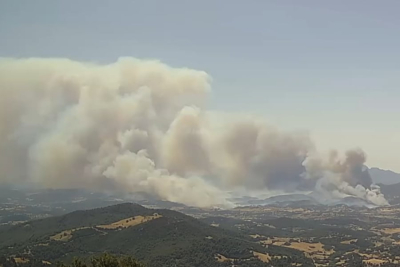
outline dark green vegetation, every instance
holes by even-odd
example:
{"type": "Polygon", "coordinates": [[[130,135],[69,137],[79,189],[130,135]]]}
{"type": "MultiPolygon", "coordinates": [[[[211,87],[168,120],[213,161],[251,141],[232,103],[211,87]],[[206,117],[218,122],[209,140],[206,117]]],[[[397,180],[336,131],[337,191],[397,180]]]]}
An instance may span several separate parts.
{"type": "MultiPolygon", "coordinates": [[[[171,202],[151,200],[141,200],[139,204],[158,209],[149,209],[139,205],[123,204],[100,208],[112,204],[118,203],[121,199],[102,194],[85,192],[81,190],[46,190],[37,192],[8,189],[4,190],[0,186],[0,255],[10,259],[0,258],[0,267],[20,265],[29,266],[46,266],[50,263],[55,264],[58,260],[70,264],[74,257],[90,257],[109,252],[119,256],[128,255],[136,258],[148,266],[293,266],[298,263],[304,266],[372,266],[371,262],[378,263],[382,266],[400,266],[400,207],[396,205],[371,209],[364,207],[350,207],[341,204],[330,206],[304,204],[299,201],[294,204],[239,207],[232,209],[204,209],[189,207],[171,202]],[[162,216],[152,220],[146,220],[126,228],[105,229],[98,225],[106,225],[122,220],[128,223],[131,217],[140,218],[154,215],[154,212],[162,216]],[[65,215],[69,210],[88,209],[98,206],[95,210],[77,211],[65,215]],[[189,216],[171,210],[179,210],[189,216]],[[50,238],[58,233],[57,238],[50,238]]],[[[391,185],[381,187],[392,204],[400,199],[396,194],[399,185],[391,185]]]]}
{"type": "Polygon", "coordinates": [[[388,200],[390,204],[400,204],[400,183],[396,183],[396,184],[387,185],[379,184],[380,188],[381,186],[381,191],[385,196],[387,200],[388,200]]]}
{"type": "MultiPolygon", "coordinates": [[[[266,208],[267,212],[261,212],[263,208],[254,208],[244,208],[238,213],[247,220],[235,218],[216,216],[201,218],[202,221],[233,231],[237,231],[253,237],[253,239],[263,244],[267,244],[270,248],[274,245],[282,249],[287,248],[296,248],[312,259],[315,266],[380,266],[384,267],[395,266],[400,266],[400,231],[391,233],[386,229],[400,229],[400,220],[389,217],[369,217],[357,219],[350,216],[336,216],[329,218],[308,219],[283,217],[273,218],[269,217],[270,208],[266,208]],[[373,263],[376,259],[381,260],[378,265],[373,263]],[[308,247],[317,249],[308,249],[308,247]]],[[[304,210],[295,210],[301,217],[304,210]]],[[[287,214],[292,211],[288,207],[287,214]]],[[[329,213],[322,216],[330,217],[329,213]]],[[[279,209],[281,213],[284,209],[279,209]]]]}
{"type": "Polygon", "coordinates": [[[105,194],[88,192],[84,190],[76,189],[57,189],[35,190],[23,190],[0,185],[0,225],[3,224],[32,220],[65,214],[77,210],[90,209],[108,206],[111,205],[121,203],[121,200],[116,199],[105,194]]]}
{"type": "MultiPolygon", "coordinates": [[[[101,254],[103,255],[93,257],[89,259],[80,258],[76,258],[70,263],[66,264],[61,262],[57,262],[57,267],[146,267],[130,256],[120,257],[108,254],[101,254]]],[[[33,259],[31,261],[24,263],[17,263],[14,258],[0,257],[0,265],[7,267],[25,266],[36,267],[47,266],[50,264],[33,259]]]]}
{"type": "MultiPolygon", "coordinates": [[[[0,255],[3,255],[26,259],[30,261],[44,261],[54,263],[58,261],[70,262],[74,257],[80,257],[108,252],[118,255],[129,255],[133,256],[148,266],[232,266],[233,261],[238,266],[285,266],[292,263],[304,263],[304,266],[313,266],[311,260],[305,257],[303,253],[293,249],[271,246],[265,247],[250,237],[239,232],[211,226],[194,218],[175,211],[161,209],[161,210],[148,209],[136,204],[121,204],[113,206],[84,211],[77,211],[61,216],[31,221],[0,230],[0,255]],[[163,216],[128,228],[104,229],[98,225],[106,225],[135,216],[150,216],[156,213],[163,216]],[[285,258],[275,258],[268,263],[263,263],[257,258],[253,256],[253,251],[275,255],[285,255],[285,258]],[[58,240],[52,240],[51,237],[64,231],[73,229],[71,237],[62,241],[58,240]],[[216,260],[218,255],[222,255],[229,260],[221,261],[216,260]]],[[[60,236],[69,236],[65,233],[60,236]]]]}

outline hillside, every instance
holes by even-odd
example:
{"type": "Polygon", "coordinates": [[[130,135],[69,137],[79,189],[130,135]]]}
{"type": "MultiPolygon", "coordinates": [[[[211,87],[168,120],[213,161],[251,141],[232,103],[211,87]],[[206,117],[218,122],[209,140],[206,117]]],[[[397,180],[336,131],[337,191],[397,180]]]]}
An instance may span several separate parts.
{"type": "Polygon", "coordinates": [[[389,170],[384,170],[377,168],[370,168],[368,171],[374,183],[379,184],[391,185],[392,184],[400,183],[400,174],[389,170]]]}
{"type": "Polygon", "coordinates": [[[13,255],[18,258],[31,259],[53,263],[57,261],[69,261],[75,256],[82,256],[95,255],[106,251],[119,255],[130,255],[150,266],[230,266],[234,259],[237,266],[284,266],[289,262],[302,262],[308,266],[312,266],[309,259],[294,249],[284,249],[273,246],[266,247],[237,232],[211,226],[191,217],[175,211],[160,209],[148,209],[136,204],[128,203],[90,210],[73,212],[62,216],[43,219],[24,223],[7,228],[0,229],[0,255],[13,255]],[[289,257],[277,257],[266,264],[253,255],[285,255],[289,257]]]}
{"type": "Polygon", "coordinates": [[[400,183],[396,183],[396,184],[387,185],[383,184],[378,184],[380,187],[381,191],[385,196],[385,197],[391,205],[396,205],[400,204],[400,183]]]}

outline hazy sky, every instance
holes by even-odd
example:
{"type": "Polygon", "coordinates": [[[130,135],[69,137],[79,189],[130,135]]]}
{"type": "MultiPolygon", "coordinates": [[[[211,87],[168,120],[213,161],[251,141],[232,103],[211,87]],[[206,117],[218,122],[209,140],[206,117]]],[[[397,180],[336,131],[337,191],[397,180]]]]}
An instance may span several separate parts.
{"type": "Polygon", "coordinates": [[[0,57],[67,57],[73,59],[104,63],[113,62],[119,57],[124,56],[159,59],[172,66],[201,69],[213,76],[211,108],[226,111],[250,112],[263,115],[274,124],[286,129],[308,130],[320,149],[336,148],[341,149],[362,147],[368,155],[368,165],[400,171],[400,15],[400,0],[310,1],[306,0],[246,1],[241,0],[165,1],[49,1],[10,1],[0,0],[0,57]]]}

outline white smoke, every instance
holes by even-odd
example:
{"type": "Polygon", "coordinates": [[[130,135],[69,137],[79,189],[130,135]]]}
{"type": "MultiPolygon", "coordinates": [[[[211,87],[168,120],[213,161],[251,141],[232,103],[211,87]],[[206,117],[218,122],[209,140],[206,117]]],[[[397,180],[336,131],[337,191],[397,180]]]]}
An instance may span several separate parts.
{"type": "Polygon", "coordinates": [[[380,187],[376,185],[371,185],[370,188],[366,188],[359,184],[355,186],[351,186],[348,182],[341,180],[340,176],[331,172],[327,172],[323,177],[318,180],[315,187],[315,191],[324,196],[325,200],[329,200],[328,203],[337,200],[351,196],[356,197],[362,199],[371,204],[375,206],[385,206],[390,205],[380,190],[380,187]]]}
{"type": "Polygon", "coordinates": [[[380,191],[380,187],[376,185],[372,184],[372,180],[364,164],[366,159],[364,152],[358,149],[357,149],[347,151],[345,156],[340,158],[337,151],[332,151],[328,157],[314,156],[308,157],[304,163],[307,170],[306,175],[307,173],[309,179],[317,180],[316,189],[330,195],[329,197],[337,198],[341,198],[349,196],[354,196],[365,200],[373,205],[382,206],[390,205],[383,195],[380,191]]]}
{"type": "Polygon", "coordinates": [[[196,206],[227,204],[225,191],[240,188],[248,190],[275,190],[290,191],[314,188],[317,181],[325,177],[327,172],[334,174],[340,180],[328,179],[336,190],[365,199],[378,205],[388,204],[377,188],[370,188],[371,182],[368,172],[363,171],[366,156],[360,151],[349,151],[342,162],[335,153],[323,160],[319,157],[309,156],[316,154],[312,143],[304,133],[283,133],[265,123],[262,119],[236,114],[224,114],[203,110],[210,90],[210,77],[204,72],[187,69],[172,68],[159,62],[124,58],[111,65],[102,65],[78,62],[65,59],[35,59],[0,59],[0,165],[1,181],[16,183],[27,181],[54,188],[67,188],[80,187],[101,190],[109,189],[128,192],[144,192],[160,199],[178,202],[196,206]]]}

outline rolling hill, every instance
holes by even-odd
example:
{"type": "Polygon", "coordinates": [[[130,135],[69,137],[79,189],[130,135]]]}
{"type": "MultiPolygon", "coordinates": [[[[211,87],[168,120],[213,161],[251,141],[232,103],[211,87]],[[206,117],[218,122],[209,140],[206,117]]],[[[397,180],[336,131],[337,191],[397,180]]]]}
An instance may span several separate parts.
{"type": "Polygon", "coordinates": [[[57,261],[69,261],[76,256],[82,257],[108,252],[119,255],[131,255],[150,266],[231,266],[234,261],[236,266],[286,266],[287,262],[303,262],[307,266],[313,266],[310,261],[303,254],[291,249],[284,249],[273,246],[264,247],[250,238],[237,232],[214,227],[191,217],[175,211],[160,209],[148,209],[139,205],[130,203],[125,203],[112,206],[90,210],[74,212],[61,216],[26,222],[18,225],[0,229],[0,255],[4,255],[53,263],[57,261]],[[287,257],[278,257],[267,264],[260,260],[256,253],[263,255],[284,255],[287,257]]]}
{"type": "Polygon", "coordinates": [[[389,170],[384,170],[377,168],[369,168],[368,171],[372,179],[375,184],[382,184],[389,185],[393,184],[400,183],[400,174],[389,170]]]}

